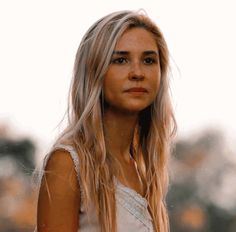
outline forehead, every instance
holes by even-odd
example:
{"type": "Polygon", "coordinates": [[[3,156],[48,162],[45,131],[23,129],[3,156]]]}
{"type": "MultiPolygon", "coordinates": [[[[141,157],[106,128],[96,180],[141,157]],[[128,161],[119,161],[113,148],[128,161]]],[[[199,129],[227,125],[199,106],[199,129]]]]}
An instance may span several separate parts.
{"type": "Polygon", "coordinates": [[[155,39],[153,34],[145,29],[143,28],[133,28],[125,31],[118,40],[116,46],[115,45],[115,50],[133,50],[143,50],[141,51],[148,50],[153,50],[157,51],[158,49],[158,47],[155,39]]]}

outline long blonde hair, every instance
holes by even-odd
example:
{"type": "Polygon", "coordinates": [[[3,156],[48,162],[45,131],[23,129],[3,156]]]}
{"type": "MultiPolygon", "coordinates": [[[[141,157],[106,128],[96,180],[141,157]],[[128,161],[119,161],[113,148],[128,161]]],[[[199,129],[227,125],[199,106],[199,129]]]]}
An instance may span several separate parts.
{"type": "Polygon", "coordinates": [[[87,209],[91,199],[94,203],[102,232],[116,231],[115,185],[113,181],[115,170],[111,168],[111,163],[114,162],[113,158],[106,149],[104,136],[103,123],[103,101],[102,96],[103,78],[108,68],[117,41],[124,31],[134,27],[141,27],[152,33],[156,41],[160,53],[161,81],[160,88],[157,96],[152,105],[140,113],[140,117],[134,137],[132,152],[141,173],[142,179],[146,181],[147,187],[146,197],[153,220],[155,231],[161,232],[165,232],[169,231],[168,216],[165,204],[165,200],[168,184],[168,172],[167,168],[171,136],[175,130],[175,120],[173,115],[169,93],[168,77],[169,59],[168,49],[162,33],[156,25],[144,14],[140,12],[126,11],[120,11],[108,15],[102,18],[92,25],[83,37],[77,52],[74,67],[73,77],[70,89],[70,98],[68,106],[68,126],[58,138],[56,142],[70,143],[75,147],[78,152],[80,163],[80,168],[81,188],[84,194],[83,202],[87,209]]]}

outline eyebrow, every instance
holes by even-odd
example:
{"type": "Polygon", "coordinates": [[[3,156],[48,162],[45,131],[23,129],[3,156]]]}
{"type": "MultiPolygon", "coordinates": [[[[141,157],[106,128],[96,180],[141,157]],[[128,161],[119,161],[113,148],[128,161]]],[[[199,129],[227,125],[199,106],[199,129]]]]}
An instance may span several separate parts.
{"type": "MultiPolygon", "coordinates": [[[[126,51],[122,51],[116,50],[118,51],[113,51],[113,55],[127,55],[131,52],[126,51]]],[[[143,54],[146,55],[150,55],[155,54],[153,55],[158,55],[158,51],[150,50],[146,50],[148,51],[144,51],[143,54]]]]}

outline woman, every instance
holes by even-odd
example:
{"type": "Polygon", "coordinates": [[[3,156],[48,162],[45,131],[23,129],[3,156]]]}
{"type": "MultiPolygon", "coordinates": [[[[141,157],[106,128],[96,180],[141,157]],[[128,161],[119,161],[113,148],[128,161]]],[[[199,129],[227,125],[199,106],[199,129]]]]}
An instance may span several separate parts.
{"type": "Polygon", "coordinates": [[[162,34],[156,25],[145,15],[138,12],[122,11],[110,14],[97,21],[87,32],[83,38],[77,52],[71,89],[69,115],[69,125],[59,137],[44,162],[44,172],[41,182],[38,201],[37,227],[39,232],[46,231],[105,231],[153,231],[164,232],[168,231],[168,217],[165,204],[165,197],[168,185],[168,176],[167,169],[170,140],[175,130],[175,123],[168,92],[168,49],[162,34]]]}

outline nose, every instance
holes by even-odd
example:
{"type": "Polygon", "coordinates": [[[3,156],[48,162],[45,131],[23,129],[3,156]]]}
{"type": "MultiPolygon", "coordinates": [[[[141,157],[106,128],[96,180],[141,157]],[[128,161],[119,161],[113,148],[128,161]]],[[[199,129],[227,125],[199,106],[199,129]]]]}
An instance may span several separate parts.
{"type": "Polygon", "coordinates": [[[138,61],[137,63],[133,63],[131,66],[129,74],[129,80],[134,80],[138,81],[139,80],[143,80],[144,78],[144,74],[140,63],[138,61]]]}

